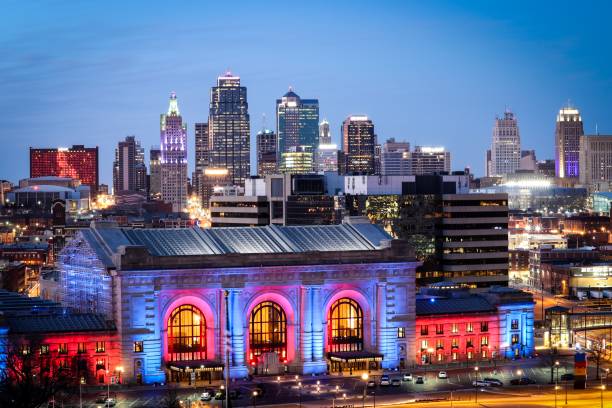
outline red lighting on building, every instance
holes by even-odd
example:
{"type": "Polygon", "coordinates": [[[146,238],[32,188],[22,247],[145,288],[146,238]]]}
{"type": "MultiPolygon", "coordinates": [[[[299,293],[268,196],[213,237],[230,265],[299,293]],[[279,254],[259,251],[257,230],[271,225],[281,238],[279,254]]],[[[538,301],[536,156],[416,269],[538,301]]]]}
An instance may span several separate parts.
{"type": "Polygon", "coordinates": [[[30,148],[30,177],[33,178],[51,176],[72,178],[80,180],[82,184],[90,186],[94,195],[97,191],[99,182],[98,165],[98,147],[91,148],[87,148],[81,145],[76,145],[69,148],[30,148]]]}

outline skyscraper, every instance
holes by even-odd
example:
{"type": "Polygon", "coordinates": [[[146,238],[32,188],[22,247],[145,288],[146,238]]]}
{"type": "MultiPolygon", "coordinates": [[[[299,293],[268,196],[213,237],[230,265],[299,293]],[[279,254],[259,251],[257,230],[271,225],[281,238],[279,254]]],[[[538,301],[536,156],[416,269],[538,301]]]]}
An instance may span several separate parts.
{"type": "MultiPolygon", "coordinates": [[[[278,147],[277,156],[282,159],[284,153],[290,153],[299,150],[306,152],[314,153],[314,149],[319,145],[319,104],[317,99],[301,99],[290,87],[289,90],[281,99],[277,99],[276,104],[276,119],[278,143],[278,147]]],[[[288,167],[287,164],[280,163],[281,166],[288,167]]]]}
{"type": "Polygon", "coordinates": [[[187,125],[183,123],[178,106],[176,94],[172,91],[169,102],[169,107],[167,113],[161,115],[160,131],[161,139],[161,197],[163,201],[171,203],[174,212],[181,212],[186,208],[187,202],[187,125]]]}
{"type": "Polygon", "coordinates": [[[513,173],[520,168],[521,153],[520,136],[516,116],[507,108],[503,117],[496,117],[493,129],[493,133],[491,149],[491,158],[492,174],[489,176],[501,176],[513,173]]]}
{"type": "Polygon", "coordinates": [[[149,170],[150,174],[149,181],[149,193],[150,197],[155,198],[159,198],[161,195],[161,149],[157,146],[153,146],[150,148],[149,159],[149,170]]]}
{"type": "Polygon", "coordinates": [[[557,116],[555,134],[555,164],[556,176],[560,178],[575,177],[579,177],[579,159],[580,137],[584,135],[582,118],[578,109],[570,106],[562,107],[557,116]]]}
{"type": "Polygon", "coordinates": [[[591,191],[609,191],[612,184],[612,135],[582,135],[580,142],[580,175],[579,173],[580,184],[586,186],[591,191]]]}
{"type": "Polygon", "coordinates": [[[331,138],[331,132],[329,123],[325,118],[319,125],[319,144],[324,144],[322,145],[330,144],[332,143],[331,138]]]}
{"type": "Polygon", "coordinates": [[[134,136],[127,136],[124,141],[120,141],[115,151],[115,159],[113,167],[113,190],[114,194],[125,192],[135,192],[146,193],[146,167],[144,163],[144,150],[134,136]]]}
{"type": "Polygon", "coordinates": [[[92,195],[97,194],[99,182],[98,153],[98,147],[92,148],[87,148],[82,145],[74,145],[70,148],[34,148],[30,147],[30,178],[49,176],[66,177],[77,179],[83,184],[90,186],[92,195]]]}
{"type": "Polygon", "coordinates": [[[208,128],[208,123],[195,123],[195,169],[192,177],[192,181],[195,191],[200,191],[199,185],[205,169],[210,165],[209,135],[208,128]]]}
{"type": "Polygon", "coordinates": [[[345,168],[346,174],[365,174],[367,175],[375,173],[375,151],[376,139],[373,122],[366,115],[353,115],[345,119],[342,125],[343,149],[346,163],[345,168]]]}
{"type": "Polygon", "coordinates": [[[275,133],[271,130],[263,128],[262,130],[257,133],[256,137],[257,171],[258,176],[264,176],[270,174],[276,174],[278,170],[276,153],[277,145],[277,138],[275,133]]]}
{"type": "Polygon", "coordinates": [[[415,150],[410,154],[411,172],[412,175],[424,175],[444,172],[449,173],[451,168],[451,161],[450,152],[447,151],[442,147],[415,146],[415,150]]]}
{"type": "Polygon", "coordinates": [[[390,138],[382,145],[381,160],[381,175],[410,175],[410,146],[408,142],[400,141],[396,142],[394,138],[390,138]]]}
{"type": "Polygon", "coordinates": [[[240,77],[232,75],[230,71],[224,75],[217,78],[217,86],[211,88],[208,125],[209,136],[210,158],[211,165],[215,168],[227,169],[229,182],[236,185],[244,186],[244,179],[250,176],[250,120],[248,112],[247,93],[246,87],[240,86],[240,77]]]}

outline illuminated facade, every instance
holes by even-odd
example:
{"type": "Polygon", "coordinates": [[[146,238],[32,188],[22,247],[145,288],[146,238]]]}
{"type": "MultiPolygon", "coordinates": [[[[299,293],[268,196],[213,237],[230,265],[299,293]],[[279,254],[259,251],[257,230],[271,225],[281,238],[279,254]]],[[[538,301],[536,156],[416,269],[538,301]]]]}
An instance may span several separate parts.
{"type": "Polygon", "coordinates": [[[437,147],[415,146],[415,150],[410,155],[411,175],[425,175],[444,172],[450,173],[451,165],[451,161],[450,152],[446,151],[443,147],[437,147]]]}
{"type": "Polygon", "coordinates": [[[257,161],[257,175],[262,177],[269,174],[275,174],[278,172],[277,159],[277,138],[275,133],[268,129],[263,129],[256,134],[256,141],[257,149],[256,147],[257,161]]]}
{"type": "Polygon", "coordinates": [[[177,98],[174,92],[170,95],[169,107],[167,113],[161,115],[161,196],[162,200],[172,204],[172,208],[174,212],[181,212],[186,208],[187,200],[187,128],[183,121],[179,111],[177,98]]]}
{"type": "Polygon", "coordinates": [[[312,173],[314,169],[313,152],[306,147],[308,146],[296,146],[291,148],[287,151],[280,154],[280,165],[279,169],[280,173],[289,174],[305,174],[312,173]]]}
{"type": "Polygon", "coordinates": [[[566,178],[579,177],[579,162],[580,140],[584,133],[582,119],[578,109],[570,106],[560,109],[556,119],[555,138],[555,162],[556,176],[560,178],[566,178]]]}
{"type": "Polygon", "coordinates": [[[413,336],[404,334],[414,332],[414,271],[417,264],[405,242],[392,240],[382,230],[372,224],[299,227],[276,227],[161,230],[123,229],[101,224],[81,231],[62,253],[60,267],[64,303],[78,310],[100,313],[120,323],[121,345],[119,365],[123,368],[125,380],[149,382],[187,379],[191,370],[202,378],[218,378],[226,368],[232,378],[242,378],[249,374],[299,373],[304,374],[403,367],[414,363],[413,336]],[[230,363],[225,367],[226,352],[230,363]]]}
{"type": "Polygon", "coordinates": [[[278,141],[277,157],[282,160],[282,154],[294,151],[297,148],[303,148],[306,152],[313,153],[315,148],[319,145],[319,103],[317,99],[302,99],[290,88],[288,92],[281,98],[276,100],[276,121],[278,141]]]}
{"type": "Polygon", "coordinates": [[[211,165],[215,168],[222,168],[227,169],[230,183],[234,185],[243,186],[246,178],[250,176],[250,119],[248,111],[247,94],[247,88],[240,85],[240,77],[233,75],[230,71],[217,78],[217,86],[211,88],[210,97],[208,129],[209,135],[210,159],[211,165]]]}
{"type": "Polygon", "coordinates": [[[136,140],[134,136],[127,136],[124,141],[120,141],[115,151],[115,160],[113,166],[113,193],[117,194],[125,192],[135,192],[146,193],[147,187],[147,173],[144,161],[144,149],[140,146],[140,142],[136,140]]]}
{"type": "Polygon", "coordinates": [[[531,294],[514,289],[503,287],[492,287],[486,292],[474,294],[459,290],[447,291],[436,289],[430,296],[418,297],[416,301],[416,356],[417,364],[424,365],[488,361],[506,358],[518,358],[531,357],[535,351],[533,326],[534,314],[534,304],[531,294]]]}
{"type": "Polygon", "coordinates": [[[87,148],[82,145],[74,145],[70,148],[34,148],[30,147],[30,178],[35,178],[49,176],[66,177],[80,180],[82,184],[89,185],[94,195],[98,190],[99,180],[98,147],[91,148],[87,148]]]}
{"type": "Polygon", "coordinates": [[[345,173],[349,175],[360,174],[368,175],[375,174],[375,155],[376,137],[373,123],[366,115],[354,115],[345,119],[342,125],[343,149],[345,161],[344,165],[345,173]]]}
{"type": "Polygon", "coordinates": [[[580,170],[579,178],[581,184],[588,187],[590,191],[610,191],[612,179],[612,135],[598,135],[585,135],[580,138],[579,166],[580,170]]]}
{"type": "Polygon", "coordinates": [[[150,159],[149,164],[149,170],[150,174],[149,181],[149,193],[150,197],[156,198],[161,195],[161,151],[158,146],[150,147],[149,156],[150,159]]]}

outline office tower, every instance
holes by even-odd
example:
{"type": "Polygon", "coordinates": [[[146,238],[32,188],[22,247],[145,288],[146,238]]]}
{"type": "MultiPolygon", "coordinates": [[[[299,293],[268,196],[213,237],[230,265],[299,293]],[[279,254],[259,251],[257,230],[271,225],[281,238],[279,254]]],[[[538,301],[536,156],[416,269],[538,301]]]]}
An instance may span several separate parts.
{"type": "Polygon", "coordinates": [[[375,173],[375,151],[376,139],[373,122],[366,115],[353,115],[345,119],[342,125],[343,146],[346,174],[363,174],[367,175],[375,173]]]}
{"type": "Polygon", "coordinates": [[[149,193],[150,197],[157,198],[161,197],[161,152],[160,148],[156,146],[151,146],[149,154],[149,169],[150,173],[149,182],[149,193]]]}
{"type": "Polygon", "coordinates": [[[580,139],[580,144],[579,167],[580,171],[579,175],[580,183],[592,191],[610,191],[610,185],[612,181],[612,135],[583,135],[580,139]]]}
{"type": "Polygon", "coordinates": [[[319,144],[315,152],[315,172],[338,172],[338,146],[335,144],[319,144]]]}
{"type": "Polygon", "coordinates": [[[277,154],[280,158],[283,153],[294,151],[298,147],[303,147],[305,151],[313,153],[319,142],[319,104],[317,99],[301,99],[290,87],[289,90],[281,99],[276,99],[276,119],[278,143],[278,149],[277,154]]]}
{"type": "Polygon", "coordinates": [[[187,202],[187,125],[183,123],[178,106],[176,95],[173,91],[170,96],[168,112],[161,115],[161,130],[160,134],[161,138],[161,197],[163,201],[171,203],[174,212],[181,212],[186,208],[187,202]]]}
{"type": "Polygon", "coordinates": [[[545,160],[541,160],[537,161],[536,166],[536,172],[539,174],[554,178],[555,176],[555,171],[556,163],[554,159],[547,159],[545,160]]]}
{"type": "Polygon", "coordinates": [[[381,174],[381,165],[382,147],[379,143],[375,143],[374,150],[374,174],[379,175],[381,174]]]}
{"type": "Polygon", "coordinates": [[[491,149],[491,160],[492,172],[491,176],[502,176],[513,173],[519,169],[521,156],[520,138],[517,120],[513,113],[507,108],[503,117],[496,117],[493,129],[493,135],[491,149]]]}
{"type": "Polygon", "coordinates": [[[120,141],[115,151],[115,159],[113,167],[113,193],[116,194],[124,192],[137,192],[146,193],[146,167],[144,163],[144,150],[134,136],[127,136],[124,141],[120,141]]]}
{"type": "Polygon", "coordinates": [[[436,147],[416,146],[414,151],[410,154],[411,160],[411,175],[424,175],[445,172],[449,173],[451,168],[451,163],[450,152],[446,151],[443,147],[436,147]]]}
{"type": "Polygon", "coordinates": [[[70,148],[36,148],[30,147],[30,178],[43,177],[48,176],[67,177],[80,180],[82,184],[89,185],[93,194],[98,191],[99,180],[98,147],[88,148],[82,145],[74,145],[70,148]]]}
{"type": "Polygon", "coordinates": [[[277,138],[275,132],[264,128],[256,134],[257,174],[259,176],[263,176],[269,174],[274,174],[278,172],[277,163],[277,155],[276,151],[277,147],[277,138]]]}
{"type": "Polygon", "coordinates": [[[560,178],[579,177],[579,157],[580,137],[584,134],[582,118],[578,109],[569,105],[561,109],[557,116],[555,134],[555,160],[556,176],[560,178]]]}
{"type": "Polygon", "coordinates": [[[218,169],[222,168],[227,169],[230,183],[244,187],[244,179],[250,176],[250,120],[248,112],[247,93],[246,87],[240,85],[240,78],[228,72],[217,79],[217,86],[211,87],[208,128],[209,132],[210,160],[211,166],[218,169]]]}
{"type": "Polygon", "coordinates": [[[305,146],[293,146],[288,151],[281,153],[280,168],[279,166],[280,173],[287,174],[308,174],[314,172],[314,163],[313,152],[305,146]]]}
{"type": "Polygon", "coordinates": [[[199,194],[200,190],[200,182],[205,170],[210,164],[208,123],[195,123],[195,169],[192,178],[193,189],[199,194]]]}
{"type": "Polygon", "coordinates": [[[492,164],[492,154],[491,149],[487,149],[486,153],[485,164],[485,173],[486,177],[492,177],[493,173],[492,164]]]}
{"type": "Polygon", "coordinates": [[[527,171],[536,171],[537,167],[537,162],[535,150],[521,150],[521,156],[519,169],[527,171]]]}
{"type": "Polygon", "coordinates": [[[400,141],[396,142],[394,138],[390,138],[382,145],[381,160],[381,175],[410,175],[410,146],[408,142],[400,141]]]}
{"type": "Polygon", "coordinates": [[[332,143],[331,136],[331,132],[329,123],[325,118],[319,125],[319,145],[324,144],[322,145],[327,145],[332,143]]]}

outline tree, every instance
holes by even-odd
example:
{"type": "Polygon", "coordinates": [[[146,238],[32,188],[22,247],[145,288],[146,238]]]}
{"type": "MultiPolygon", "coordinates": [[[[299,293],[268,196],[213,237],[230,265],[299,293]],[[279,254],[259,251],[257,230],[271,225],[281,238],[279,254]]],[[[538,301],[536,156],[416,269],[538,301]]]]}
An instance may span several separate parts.
{"type": "Polygon", "coordinates": [[[166,392],[166,393],[159,406],[163,408],[180,408],[181,406],[180,401],[177,390],[175,388],[169,387],[166,392]]]}
{"type": "Polygon", "coordinates": [[[26,338],[12,339],[7,342],[5,359],[6,367],[4,372],[0,374],[0,406],[18,408],[37,408],[46,403],[52,398],[67,390],[71,380],[66,370],[52,368],[51,360],[42,350],[43,345],[38,337],[31,336],[26,338]]]}

